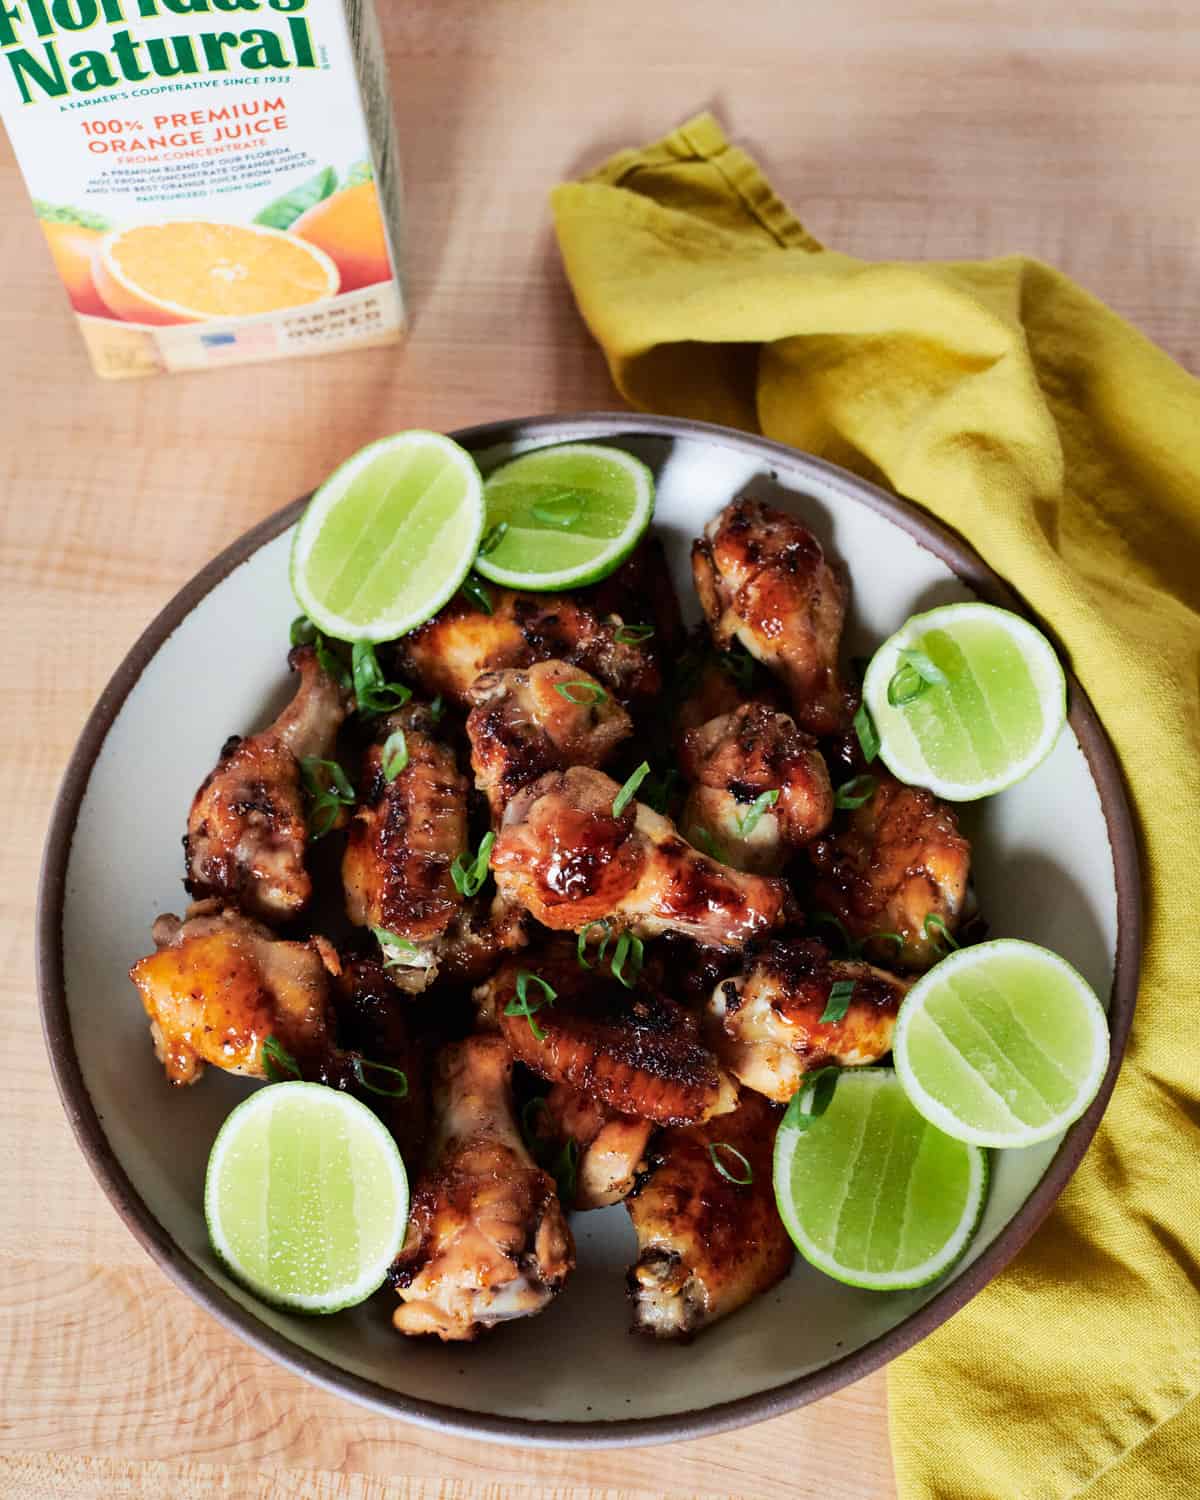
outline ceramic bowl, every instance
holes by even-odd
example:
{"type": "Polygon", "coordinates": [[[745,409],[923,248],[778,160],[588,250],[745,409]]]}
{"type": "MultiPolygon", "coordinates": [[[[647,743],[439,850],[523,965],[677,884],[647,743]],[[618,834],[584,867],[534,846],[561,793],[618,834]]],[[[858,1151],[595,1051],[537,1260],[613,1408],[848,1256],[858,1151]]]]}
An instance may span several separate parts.
{"type": "MultiPolygon", "coordinates": [[[[288,625],[296,611],[286,575],[290,532],[305,502],[297,501],[237,541],[179,593],[130,651],[88,721],[65,778],[47,842],[39,918],[41,1000],[49,1052],[66,1109],[91,1166],[128,1226],[176,1283],[242,1338],[319,1384],[380,1411],[475,1437],[538,1445],[622,1445],[697,1436],[776,1415],[856,1380],[934,1330],[1007,1264],[1049,1210],[1086,1149],[1114,1083],[1134,1005],[1139,955],[1137,864],[1130,820],[1112,753],[1084,693],[1071,681],[1069,723],[1052,755],[1028,780],[992,799],[962,808],[981,904],[995,936],[1021,936],[1063,953],[1111,1003],[1112,1062],[1096,1102],[1060,1141],[996,1155],[987,1211],[968,1255],[944,1280],[917,1291],[878,1294],[835,1284],[799,1259],[783,1284],[684,1347],[631,1338],[623,1272],[633,1258],[633,1236],[622,1206],[574,1217],[580,1263],[563,1296],[541,1317],[495,1330],[470,1348],[399,1338],[390,1327],[391,1292],[333,1318],[298,1317],[266,1306],[225,1276],[209,1248],[201,1206],[207,1151],[221,1122],[249,1085],[211,1069],[197,1088],[168,1088],[126,969],[149,948],[153,918],[184,906],[180,841],[192,796],[228,734],[261,726],[289,693],[285,660],[288,625]]],[[[748,490],[798,514],[849,571],[853,589],[845,652],[864,655],[915,611],[971,597],[1024,607],[970,549],[912,506],[824,463],[783,447],[702,424],[621,414],[508,422],[456,434],[486,469],[521,449],[572,440],[610,441],[640,454],[657,473],[657,520],[687,613],[697,615],[688,565],[689,542],[730,498],[748,490]]]]}

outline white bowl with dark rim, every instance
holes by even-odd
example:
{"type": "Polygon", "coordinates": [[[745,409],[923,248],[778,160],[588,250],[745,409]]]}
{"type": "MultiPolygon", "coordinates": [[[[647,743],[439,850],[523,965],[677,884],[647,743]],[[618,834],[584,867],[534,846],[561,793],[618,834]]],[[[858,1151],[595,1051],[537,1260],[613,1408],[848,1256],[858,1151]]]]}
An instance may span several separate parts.
{"type": "MultiPolygon", "coordinates": [[[[562,1297],[540,1317],[492,1330],[471,1347],[399,1338],[389,1325],[393,1294],[385,1289],[358,1310],[312,1319],[268,1307],[229,1279],[210,1252],[201,1205],[207,1152],[224,1118],[250,1085],[212,1069],[190,1090],[168,1088],[126,969],[149,948],[153,918],[184,906],[180,842],[191,798],[228,734],[261,727],[287,696],[287,628],[297,610],[287,582],[288,536],[306,501],[299,499],[236,541],[183,588],[130,650],[89,718],[65,774],[46,844],[38,913],[39,984],[46,1041],[63,1104],[92,1169],[127,1225],[171,1279],[240,1337],[315,1383],[386,1414],[478,1438],[543,1446],[638,1444],[694,1437],[778,1415],[853,1382],[902,1352],[947,1319],[1007,1265],[1049,1211],[1086,1150],[1114,1085],[1134,1009],[1139,965],[1139,873],[1132,825],[1114,755],[1082,688],[1069,677],[1069,724],[1048,760],[1018,787],[961,809],[981,905],[994,936],[1025,937],[1065,955],[1110,1002],[1111,1062],[1097,1099],[1063,1137],[1033,1148],[997,1153],[983,1222],[966,1258],[942,1280],[921,1290],[883,1294],[838,1285],[799,1259],[783,1284],[685,1346],[631,1338],[623,1275],[635,1252],[623,1207],[573,1216],[580,1262],[562,1297]]],[[[640,454],[657,473],[656,528],[665,542],[685,613],[695,618],[688,545],[713,513],[746,488],[798,514],[851,575],[846,655],[867,654],[909,615],[942,603],[977,598],[1030,613],[967,545],[913,506],[831,465],[760,439],[695,422],[628,415],[581,415],[492,424],[454,434],[487,468],[527,448],[577,440],[612,442],[640,454]]]]}

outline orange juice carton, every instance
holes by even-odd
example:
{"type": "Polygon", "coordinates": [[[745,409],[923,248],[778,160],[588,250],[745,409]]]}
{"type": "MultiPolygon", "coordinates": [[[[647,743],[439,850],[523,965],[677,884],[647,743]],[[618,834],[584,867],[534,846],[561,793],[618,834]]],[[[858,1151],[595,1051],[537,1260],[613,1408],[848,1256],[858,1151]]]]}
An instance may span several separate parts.
{"type": "Polygon", "coordinates": [[[372,0],[0,0],[0,111],[97,373],[111,379],[187,370],[394,342],[405,330],[398,264],[400,190],[386,75],[372,0]]]}

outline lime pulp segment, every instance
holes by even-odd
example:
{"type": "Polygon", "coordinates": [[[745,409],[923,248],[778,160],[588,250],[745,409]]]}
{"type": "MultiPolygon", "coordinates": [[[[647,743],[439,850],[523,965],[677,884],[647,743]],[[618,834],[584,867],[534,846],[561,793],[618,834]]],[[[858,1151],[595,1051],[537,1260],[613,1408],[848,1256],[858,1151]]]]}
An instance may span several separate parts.
{"type": "Polygon", "coordinates": [[[965,1251],[982,1211],[987,1179],[986,1158],[980,1150],[950,1138],[926,1120],[911,1106],[895,1073],[888,1068],[844,1069],[827,1111],[802,1131],[790,1129],[785,1118],[777,1135],[774,1168],[776,1198],[782,1218],[797,1248],[810,1262],[839,1281],[879,1290],[919,1286],[941,1275],[965,1251]]]}
{"type": "Polygon", "coordinates": [[[915,1106],[941,1129],[978,1145],[1025,1146],[1059,1133],[1085,1110],[1100,1086],[1108,1061],[1108,1028],[1102,1005],[1086,982],[1065,960],[1035,945],[1014,940],[997,940],[954,953],[917,982],[901,1006],[894,1041],[896,1067],[915,1106]]]}
{"type": "Polygon", "coordinates": [[[483,520],[482,482],[471,456],[448,439],[433,433],[409,432],[371,445],[349,460],[318,490],[297,529],[292,556],[292,586],[305,612],[328,634],[343,639],[382,640],[393,638],[430,617],[463,582],[477,548],[483,520]]]}
{"type": "Polygon", "coordinates": [[[499,539],[478,558],[478,570],[492,581],[517,587],[550,589],[596,580],[611,571],[627,556],[645,531],[653,512],[653,477],[645,464],[624,450],[589,444],[571,444],[525,453],[492,473],[485,483],[486,533],[499,539]]]}
{"type": "Polygon", "coordinates": [[[239,1279],[269,1301],[307,1311],[330,1311],[364,1300],[381,1282],[403,1239],[408,1209],[407,1179],[395,1142],[371,1111],[348,1095],[313,1084],[287,1082],[259,1090],[235,1109],[223,1126],[211,1153],[206,1181],[205,1208],[214,1249],[239,1279]]]}

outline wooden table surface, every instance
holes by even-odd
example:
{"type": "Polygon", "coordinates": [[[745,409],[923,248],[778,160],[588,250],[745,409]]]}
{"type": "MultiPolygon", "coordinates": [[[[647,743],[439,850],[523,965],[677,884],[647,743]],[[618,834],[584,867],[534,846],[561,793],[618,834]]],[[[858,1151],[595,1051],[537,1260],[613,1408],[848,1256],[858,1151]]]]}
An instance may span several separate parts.
{"type": "Polygon", "coordinates": [[[43,1055],[32,972],[32,917],[40,844],[57,779],[87,711],[135,635],[209,556],[371,438],[406,426],[451,427],[509,415],[616,406],[603,363],[574,314],[548,226],[547,188],[617,147],[653,137],[705,105],[762,158],[810,228],[825,242],[868,257],[968,257],[1022,251],[1056,262],[1194,369],[1200,364],[1200,202],[1197,195],[1200,45],[1193,2],[1006,0],[748,0],[606,0],[380,0],[407,176],[413,333],[408,347],[113,386],[92,378],[6,144],[0,146],[0,634],[6,659],[0,774],[9,806],[0,847],[0,1014],[6,1049],[0,1132],[0,1495],[20,1498],[196,1497],[531,1497],[734,1496],[877,1500],[893,1495],[882,1373],[810,1409],[731,1436],[627,1453],[541,1454],[454,1440],[370,1415],[306,1385],[228,1335],[160,1276],[108,1206],[68,1134],[43,1055]]]}

